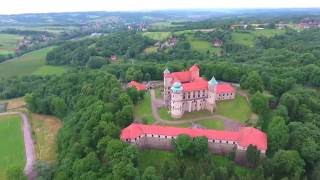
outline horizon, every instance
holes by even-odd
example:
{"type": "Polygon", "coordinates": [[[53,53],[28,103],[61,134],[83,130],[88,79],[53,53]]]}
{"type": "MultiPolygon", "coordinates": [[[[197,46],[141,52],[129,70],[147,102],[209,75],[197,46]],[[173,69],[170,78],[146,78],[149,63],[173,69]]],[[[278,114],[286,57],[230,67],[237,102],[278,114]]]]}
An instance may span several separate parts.
{"type": "Polygon", "coordinates": [[[70,0],[66,1],[58,0],[54,1],[50,0],[44,0],[40,1],[34,0],[30,0],[21,2],[18,0],[11,0],[1,5],[0,10],[0,15],[36,14],[41,13],[57,13],[90,12],[146,12],[159,11],[182,10],[198,10],[202,11],[227,10],[252,9],[311,9],[320,8],[320,2],[313,0],[298,0],[294,2],[287,0],[280,1],[274,0],[265,1],[249,0],[241,0],[234,2],[234,0],[217,1],[213,0],[200,0],[196,1],[192,0],[185,0],[182,4],[180,0],[164,0],[153,2],[146,0],[135,0],[137,1],[127,0],[108,1],[94,0],[89,1],[83,0],[70,0]]]}

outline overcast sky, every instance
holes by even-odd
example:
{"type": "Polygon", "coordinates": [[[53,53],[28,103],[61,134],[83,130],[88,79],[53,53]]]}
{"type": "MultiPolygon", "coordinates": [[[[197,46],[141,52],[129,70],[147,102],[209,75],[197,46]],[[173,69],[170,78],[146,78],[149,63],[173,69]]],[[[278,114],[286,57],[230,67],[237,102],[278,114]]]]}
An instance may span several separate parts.
{"type": "Polygon", "coordinates": [[[62,12],[85,11],[128,11],[151,10],[176,9],[199,9],[222,8],[281,8],[314,7],[320,7],[320,0],[0,0],[0,14],[34,13],[45,12],[62,12]]]}

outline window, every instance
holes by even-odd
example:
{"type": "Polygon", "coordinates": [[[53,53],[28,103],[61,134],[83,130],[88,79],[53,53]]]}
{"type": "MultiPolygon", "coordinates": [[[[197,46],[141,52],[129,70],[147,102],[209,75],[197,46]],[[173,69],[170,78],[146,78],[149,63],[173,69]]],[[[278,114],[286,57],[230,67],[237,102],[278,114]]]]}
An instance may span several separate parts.
{"type": "Polygon", "coordinates": [[[160,135],[158,135],[158,138],[160,138],[160,135]]]}
{"type": "Polygon", "coordinates": [[[167,139],[167,136],[164,137],[167,139]]]}
{"type": "Polygon", "coordinates": [[[154,137],[153,133],[151,136],[152,137],[154,137]]]}

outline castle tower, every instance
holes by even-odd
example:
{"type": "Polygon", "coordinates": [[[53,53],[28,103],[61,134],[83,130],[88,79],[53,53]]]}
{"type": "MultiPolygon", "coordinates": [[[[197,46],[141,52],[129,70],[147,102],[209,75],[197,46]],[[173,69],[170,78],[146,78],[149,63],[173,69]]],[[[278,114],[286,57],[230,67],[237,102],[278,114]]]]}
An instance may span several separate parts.
{"type": "Polygon", "coordinates": [[[172,79],[170,76],[169,78],[170,72],[168,69],[169,68],[166,68],[163,73],[164,81],[163,80],[164,84],[164,92],[163,90],[164,94],[163,92],[164,100],[164,102],[166,106],[170,106],[170,102],[171,98],[170,89],[172,79]]]}
{"type": "Polygon", "coordinates": [[[182,105],[183,105],[182,99],[183,101],[183,88],[181,83],[179,82],[175,82],[171,88],[171,108],[170,106],[171,112],[171,116],[174,118],[181,118],[183,114],[183,109],[182,105]]]}
{"type": "Polygon", "coordinates": [[[210,110],[208,111],[213,112],[216,108],[216,101],[215,97],[216,87],[218,83],[215,78],[214,75],[211,80],[208,83],[208,91],[207,106],[207,110],[210,110]]]}
{"type": "Polygon", "coordinates": [[[200,73],[199,70],[200,72],[198,65],[196,65],[196,64],[192,66],[189,70],[191,73],[191,81],[193,81],[198,78],[200,77],[200,73]]]}

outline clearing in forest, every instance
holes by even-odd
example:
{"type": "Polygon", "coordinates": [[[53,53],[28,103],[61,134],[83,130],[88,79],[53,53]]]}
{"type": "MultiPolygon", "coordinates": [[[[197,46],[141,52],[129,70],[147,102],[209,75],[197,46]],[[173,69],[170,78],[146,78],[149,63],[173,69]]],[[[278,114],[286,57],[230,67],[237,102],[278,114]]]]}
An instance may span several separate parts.
{"type": "Polygon", "coordinates": [[[34,134],[34,139],[36,143],[36,154],[37,160],[52,161],[56,160],[56,155],[57,157],[56,151],[57,149],[56,138],[58,131],[62,126],[62,124],[60,120],[53,116],[42,115],[36,114],[31,114],[31,124],[34,134]]]}

